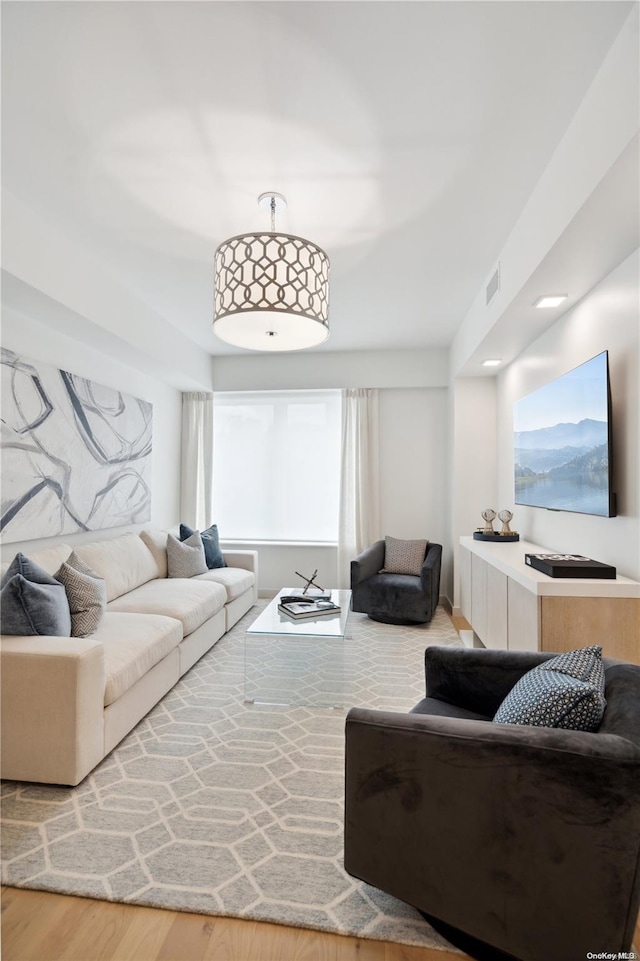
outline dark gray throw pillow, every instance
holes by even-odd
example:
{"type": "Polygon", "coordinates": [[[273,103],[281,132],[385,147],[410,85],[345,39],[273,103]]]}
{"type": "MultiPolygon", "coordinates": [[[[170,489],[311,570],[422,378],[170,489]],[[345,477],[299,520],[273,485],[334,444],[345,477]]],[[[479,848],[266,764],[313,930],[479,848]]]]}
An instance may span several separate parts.
{"type": "Polygon", "coordinates": [[[23,554],[18,554],[11,563],[2,580],[0,592],[0,627],[2,634],[26,636],[35,635],[62,636],[71,636],[71,616],[64,586],[51,576],[42,568],[23,554]]]}
{"type": "Polygon", "coordinates": [[[19,551],[9,565],[0,583],[0,588],[4,587],[7,582],[17,573],[23,575],[26,579],[35,583],[56,585],[56,580],[50,575],[37,563],[19,551]]]}
{"type": "Polygon", "coordinates": [[[540,726],[594,732],[598,730],[606,707],[604,667],[601,660],[602,650],[601,646],[592,646],[563,654],[549,660],[526,673],[515,685],[501,704],[493,720],[497,723],[540,726]]]}
{"type": "MultiPolygon", "coordinates": [[[[205,555],[206,563],[208,569],[212,569],[226,567],[227,565],[219,544],[219,537],[217,525],[213,524],[211,527],[201,533],[205,555]]],[[[180,541],[184,541],[194,533],[194,530],[187,525],[180,523],[180,541]]]]}

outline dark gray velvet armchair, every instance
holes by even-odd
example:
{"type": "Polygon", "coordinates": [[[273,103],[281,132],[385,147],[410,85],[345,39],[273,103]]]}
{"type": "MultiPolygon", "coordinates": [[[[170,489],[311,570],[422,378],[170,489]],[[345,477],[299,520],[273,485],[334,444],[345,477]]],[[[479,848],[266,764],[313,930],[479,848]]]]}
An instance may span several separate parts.
{"type": "Polygon", "coordinates": [[[369,547],[355,559],[351,561],[352,610],[365,613],[372,619],[391,624],[429,623],[438,605],[442,551],[441,545],[429,543],[420,575],[380,573],[385,557],[385,540],[379,540],[369,547]]]}
{"type": "Polygon", "coordinates": [[[629,952],[640,902],[640,667],[604,658],[607,707],[598,733],[490,723],[500,703],[523,674],[553,654],[433,647],[426,650],[426,697],[408,715],[352,708],[346,719],[345,870],[419,909],[448,937],[477,957],[502,957],[500,951],[523,961],[581,961],[600,952],[629,952]],[[486,954],[479,945],[492,946],[486,954]]]}

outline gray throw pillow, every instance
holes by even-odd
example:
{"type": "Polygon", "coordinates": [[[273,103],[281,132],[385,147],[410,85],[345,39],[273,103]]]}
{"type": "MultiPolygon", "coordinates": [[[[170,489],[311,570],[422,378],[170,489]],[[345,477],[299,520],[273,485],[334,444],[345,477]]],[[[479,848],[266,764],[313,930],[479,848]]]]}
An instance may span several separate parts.
{"type": "Polygon", "coordinates": [[[200,532],[196,531],[184,541],[181,541],[169,532],[167,539],[168,578],[187,578],[204,573],[208,570],[206,562],[202,538],[200,532]]]}
{"type": "Polygon", "coordinates": [[[385,557],[382,572],[404,574],[419,575],[424,562],[428,544],[428,540],[404,540],[386,536],[385,541],[385,557]]]}
{"type": "Polygon", "coordinates": [[[69,607],[64,587],[41,567],[20,552],[9,566],[1,582],[0,595],[0,627],[2,634],[24,636],[40,635],[69,637],[71,633],[71,620],[69,607]]]}
{"type": "MultiPolygon", "coordinates": [[[[214,524],[201,533],[205,553],[205,557],[208,569],[215,569],[227,566],[219,542],[218,525],[214,524]]],[[[180,540],[185,541],[195,532],[187,524],[180,523],[180,540]]]]}
{"type": "Polygon", "coordinates": [[[95,632],[106,608],[107,596],[105,581],[73,552],[67,560],[62,564],[55,577],[65,588],[71,616],[71,635],[75,637],[85,637],[95,632]]]}
{"type": "Polygon", "coordinates": [[[601,660],[602,648],[598,646],[591,646],[560,655],[547,661],[528,672],[518,681],[501,704],[493,720],[497,723],[538,726],[594,732],[598,730],[606,707],[604,667],[601,660]]]}

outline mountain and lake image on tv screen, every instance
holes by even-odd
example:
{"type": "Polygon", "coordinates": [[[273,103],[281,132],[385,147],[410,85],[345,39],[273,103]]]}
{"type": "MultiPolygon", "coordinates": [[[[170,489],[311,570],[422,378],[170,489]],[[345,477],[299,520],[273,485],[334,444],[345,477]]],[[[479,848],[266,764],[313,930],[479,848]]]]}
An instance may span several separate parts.
{"type": "Polygon", "coordinates": [[[605,351],[571,371],[518,401],[514,407],[514,471],[516,504],[607,516],[611,516],[610,471],[608,357],[605,351]]]}

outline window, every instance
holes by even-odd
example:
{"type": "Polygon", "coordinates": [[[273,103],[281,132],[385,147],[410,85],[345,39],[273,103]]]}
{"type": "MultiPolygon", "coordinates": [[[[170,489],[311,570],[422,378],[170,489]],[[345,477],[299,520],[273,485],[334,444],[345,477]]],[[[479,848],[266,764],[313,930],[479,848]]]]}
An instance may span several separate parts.
{"type": "Polygon", "coordinates": [[[340,472],[341,395],[339,390],[311,390],[305,391],[242,392],[218,393],[214,394],[214,447],[213,498],[215,516],[223,540],[318,542],[336,543],[338,536],[340,472]]]}

